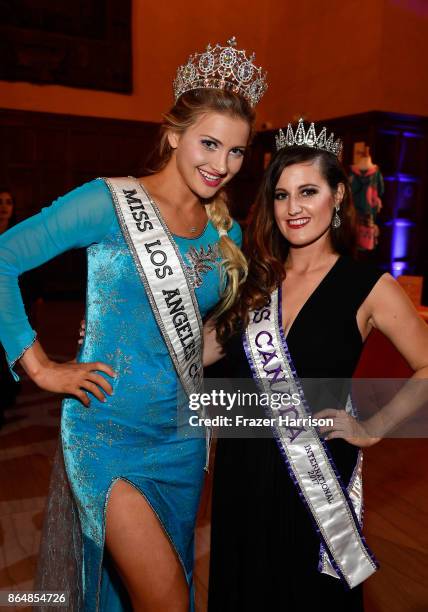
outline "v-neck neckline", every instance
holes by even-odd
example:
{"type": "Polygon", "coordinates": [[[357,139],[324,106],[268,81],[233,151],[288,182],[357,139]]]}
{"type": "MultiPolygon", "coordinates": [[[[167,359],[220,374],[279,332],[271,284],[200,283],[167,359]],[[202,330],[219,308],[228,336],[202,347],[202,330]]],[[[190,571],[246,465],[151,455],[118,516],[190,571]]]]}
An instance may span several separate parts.
{"type": "Polygon", "coordinates": [[[281,306],[279,314],[280,320],[280,324],[285,340],[289,339],[290,333],[294,327],[296,322],[299,318],[306,307],[319,291],[336,268],[339,262],[344,258],[340,254],[335,262],[323,277],[302,305],[298,311],[287,332],[284,327],[283,322],[282,306],[284,302],[282,292],[282,282],[278,289],[280,293],[280,298],[279,302],[281,306]]]}

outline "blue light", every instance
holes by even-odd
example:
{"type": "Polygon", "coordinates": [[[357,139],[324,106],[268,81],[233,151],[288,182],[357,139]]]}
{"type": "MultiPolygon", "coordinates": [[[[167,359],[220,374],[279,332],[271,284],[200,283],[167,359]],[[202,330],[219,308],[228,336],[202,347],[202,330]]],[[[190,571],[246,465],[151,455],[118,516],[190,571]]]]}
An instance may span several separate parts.
{"type": "Polygon", "coordinates": [[[406,269],[406,263],[402,261],[396,261],[392,263],[392,268],[391,272],[394,277],[395,278],[396,278],[404,273],[406,269]]]}
{"type": "Polygon", "coordinates": [[[411,221],[404,219],[394,219],[392,222],[391,262],[392,266],[392,273],[395,278],[404,271],[407,267],[405,260],[408,255],[408,245],[410,234],[410,228],[414,225],[411,221]]]}

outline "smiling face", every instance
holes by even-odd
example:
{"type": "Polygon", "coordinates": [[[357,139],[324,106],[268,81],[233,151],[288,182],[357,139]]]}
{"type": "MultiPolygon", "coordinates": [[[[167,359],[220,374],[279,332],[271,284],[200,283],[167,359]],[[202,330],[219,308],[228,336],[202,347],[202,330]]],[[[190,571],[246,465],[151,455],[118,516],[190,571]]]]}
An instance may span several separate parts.
{"type": "Polygon", "coordinates": [[[324,238],[329,241],[332,217],[335,205],[340,205],[344,194],[344,185],[340,183],[335,194],[322,174],[318,159],[308,162],[297,163],[284,168],[276,185],[274,205],[274,214],[277,225],[281,233],[292,247],[303,247],[324,238]]]}
{"type": "Polygon", "coordinates": [[[218,190],[231,180],[241,167],[243,158],[250,134],[250,126],[244,119],[226,114],[211,112],[207,112],[199,117],[196,122],[181,133],[170,131],[169,136],[169,142],[175,153],[176,166],[182,178],[192,192],[202,199],[212,198],[218,190]]]}
{"type": "Polygon", "coordinates": [[[14,206],[12,197],[9,192],[0,192],[0,222],[3,223],[8,222],[12,216],[14,206]]]}

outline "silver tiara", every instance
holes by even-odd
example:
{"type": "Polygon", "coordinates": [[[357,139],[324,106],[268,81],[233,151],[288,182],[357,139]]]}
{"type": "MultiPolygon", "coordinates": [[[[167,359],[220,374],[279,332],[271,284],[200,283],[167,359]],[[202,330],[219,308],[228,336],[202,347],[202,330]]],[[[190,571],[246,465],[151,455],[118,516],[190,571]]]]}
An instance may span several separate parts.
{"type": "Polygon", "coordinates": [[[213,48],[210,43],[202,54],[195,53],[190,56],[186,64],[179,67],[173,84],[175,101],[185,92],[196,89],[203,88],[227,89],[246,98],[253,107],[257,104],[267,89],[266,74],[261,67],[256,67],[253,63],[255,56],[254,52],[248,59],[245,50],[236,50],[236,38],[233,37],[227,41],[227,46],[223,47],[218,42],[213,48]]]}
{"type": "Polygon", "coordinates": [[[327,151],[340,158],[343,150],[343,143],[341,139],[334,140],[334,135],[332,132],[327,139],[327,128],[324,126],[317,137],[314,123],[312,122],[306,132],[305,131],[303,118],[300,118],[295,133],[293,133],[292,125],[288,123],[286,136],[281,128],[275,138],[277,151],[285,147],[300,146],[306,146],[327,151]]]}

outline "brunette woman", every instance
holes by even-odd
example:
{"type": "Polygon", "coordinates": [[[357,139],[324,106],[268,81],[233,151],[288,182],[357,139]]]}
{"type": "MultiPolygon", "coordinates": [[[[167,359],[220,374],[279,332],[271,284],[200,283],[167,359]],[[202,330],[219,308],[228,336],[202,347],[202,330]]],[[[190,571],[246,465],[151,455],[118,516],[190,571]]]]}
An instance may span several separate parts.
{"type": "MultiPolygon", "coordinates": [[[[361,533],[361,448],[375,443],[422,404],[425,399],[404,387],[395,398],[367,421],[358,421],[348,398],[350,383],[365,341],[374,327],[384,333],[415,370],[413,380],[428,377],[428,329],[396,281],[388,274],[353,259],[352,213],[348,181],[339,159],[341,143],[301,121],[296,129],[289,125],[286,135],[281,131],[277,139],[278,150],[266,172],[245,238],[245,252],[249,261],[249,274],[237,304],[219,319],[216,331],[226,353],[225,375],[242,379],[255,377],[265,392],[297,393],[297,405],[282,405],[280,412],[268,408],[268,416],[274,418],[271,438],[218,439],[214,477],[209,602],[209,612],[237,612],[291,610],[363,610],[362,582],[378,568],[376,562],[361,533]],[[330,426],[315,428],[306,417],[332,418],[330,426]],[[309,379],[322,379],[318,385],[309,384],[309,379]],[[284,417],[285,425],[279,424],[278,413],[284,417]]],[[[223,351],[211,332],[206,363],[213,363],[223,351]]]]}

